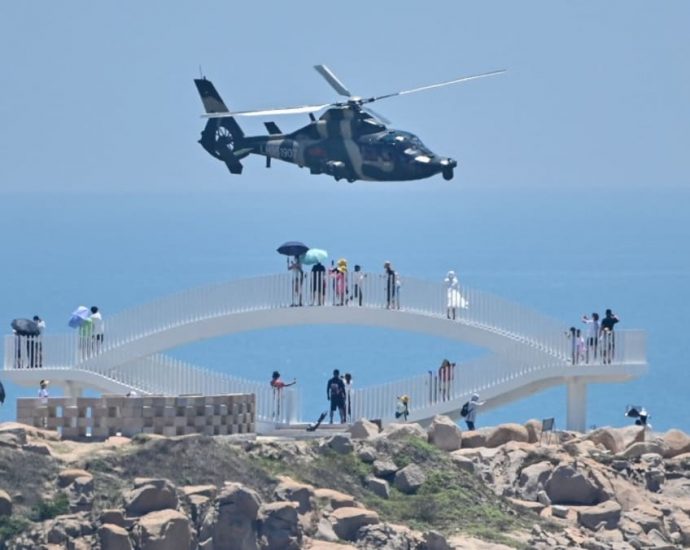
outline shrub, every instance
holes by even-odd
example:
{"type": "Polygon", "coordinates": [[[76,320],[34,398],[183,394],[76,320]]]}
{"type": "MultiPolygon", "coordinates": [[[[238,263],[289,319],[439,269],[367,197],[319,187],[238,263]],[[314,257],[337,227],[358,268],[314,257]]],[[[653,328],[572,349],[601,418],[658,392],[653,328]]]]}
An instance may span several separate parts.
{"type": "Polygon", "coordinates": [[[33,508],[32,512],[31,519],[35,521],[42,521],[54,518],[60,515],[69,513],[69,501],[67,495],[64,493],[60,492],[51,500],[40,500],[37,505],[33,508]]]}

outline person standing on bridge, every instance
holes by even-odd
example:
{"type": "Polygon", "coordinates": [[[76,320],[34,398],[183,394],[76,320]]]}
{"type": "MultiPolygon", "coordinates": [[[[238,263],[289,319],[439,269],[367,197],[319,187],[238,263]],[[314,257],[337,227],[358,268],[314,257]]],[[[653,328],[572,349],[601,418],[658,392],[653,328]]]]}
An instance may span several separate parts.
{"type": "Polygon", "coordinates": [[[281,380],[279,371],[274,371],[272,374],[272,378],[270,384],[273,390],[273,416],[275,420],[280,420],[283,388],[296,384],[296,378],[290,383],[286,383],[281,380]]]}
{"type": "Polygon", "coordinates": [[[343,425],[346,421],[345,404],[345,397],[346,389],[343,381],[340,377],[340,371],[336,368],[333,372],[333,377],[327,382],[327,398],[330,402],[330,417],[329,422],[333,425],[333,418],[336,408],[339,412],[340,420],[343,425]]]}
{"type": "Polygon", "coordinates": [[[468,431],[474,431],[477,412],[478,407],[482,406],[486,402],[479,402],[479,395],[475,393],[471,397],[470,401],[466,404],[467,406],[467,413],[465,419],[467,425],[468,431]]]}
{"type": "Polygon", "coordinates": [[[591,318],[584,314],[581,321],[587,325],[586,350],[586,362],[589,363],[591,355],[592,360],[597,360],[598,343],[600,330],[599,313],[593,312],[591,318]]]}
{"type": "Polygon", "coordinates": [[[92,351],[95,353],[99,353],[104,339],[104,323],[100,312],[98,306],[92,306],[90,309],[90,313],[89,318],[92,323],[91,331],[92,347],[92,351]]]}
{"type": "Polygon", "coordinates": [[[615,342],[614,327],[620,320],[617,315],[614,314],[611,309],[607,309],[605,313],[605,317],[601,322],[600,326],[601,330],[602,352],[603,362],[609,364],[612,362],[615,352],[615,342]]]}
{"type": "Polygon", "coordinates": [[[387,309],[396,309],[396,292],[397,288],[396,283],[397,275],[390,261],[386,261],[384,264],[384,275],[386,278],[386,305],[387,309]]]}
{"type": "Polygon", "coordinates": [[[302,287],[304,275],[301,262],[299,256],[294,256],[293,261],[289,264],[288,268],[292,273],[292,301],[291,306],[303,306],[302,293],[302,287]]]}

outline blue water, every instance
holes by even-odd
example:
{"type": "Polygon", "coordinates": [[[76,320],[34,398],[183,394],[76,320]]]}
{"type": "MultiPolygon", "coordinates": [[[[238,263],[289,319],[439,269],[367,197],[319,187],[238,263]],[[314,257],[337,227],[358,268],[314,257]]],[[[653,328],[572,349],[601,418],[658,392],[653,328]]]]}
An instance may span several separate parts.
{"type": "MultiPolygon", "coordinates": [[[[623,412],[626,403],[641,403],[651,411],[655,429],[678,427],[690,432],[688,358],[690,317],[689,190],[681,188],[599,187],[480,187],[462,183],[462,176],[451,184],[439,181],[404,184],[337,184],[326,178],[299,178],[250,187],[236,178],[215,190],[197,189],[190,183],[190,192],[147,194],[0,194],[3,275],[0,281],[0,315],[8,332],[10,319],[40,314],[52,332],[65,331],[68,313],[79,304],[96,305],[107,315],[178,290],[222,280],[278,272],[286,266],[274,249],[285,240],[301,240],[378,272],[384,260],[391,260],[403,276],[440,280],[449,268],[457,271],[463,284],[492,292],[561,319],[565,328],[577,322],[582,314],[612,308],[623,319],[619,327],[648,330],[649,375],[627,384],[590,386],[588,425],[627,425],[623,412]]],[[[316,416],[325,405],[325,382],[333,367],[352,372],[358,387],[437,369],[444,356],[457,361],[480,354],[482,350],[431,337],[363,327],[301,327],[239,334],[170,351],[173,355],[208,367],[267,382],[271,371],[278,369],[289,379],[295,376],[304,393],[306,417],[316,416]]],[[[558,387],[478,417],[480,425],[555,416],[560,427],[565,426],[565,391],[558,387]]],[[[5,383],[10,398],[0,410],[0,421],[15,418],[15,396],[33,396],[36,390],[5,383]]]]}

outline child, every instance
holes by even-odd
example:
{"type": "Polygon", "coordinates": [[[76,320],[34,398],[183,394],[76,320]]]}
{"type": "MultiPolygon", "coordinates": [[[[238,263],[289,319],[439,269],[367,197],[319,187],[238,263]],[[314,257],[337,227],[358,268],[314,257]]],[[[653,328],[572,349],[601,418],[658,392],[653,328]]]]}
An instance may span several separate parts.
{"type": "Polygon", "coordinates": [[[407,421],[409,413],[409,396],[405,395],[397,397],[398,401],[396,406],[395,419],[402,417],[403,421],[407,421]]]}

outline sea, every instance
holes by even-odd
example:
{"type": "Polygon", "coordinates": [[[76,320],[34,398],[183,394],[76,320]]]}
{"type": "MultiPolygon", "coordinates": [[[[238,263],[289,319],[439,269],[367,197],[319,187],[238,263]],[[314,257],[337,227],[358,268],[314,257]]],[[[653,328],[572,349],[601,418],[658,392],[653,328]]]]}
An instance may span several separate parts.
{"type": "MultiPolygon", "coordinates": [[[[219,184],[168,189],[112,191],[60,192],[1,191],[0,196],[0,229],[3,265],[0,290],[0,324],[8,334],[12,318],[41,315],[49,332],[66,332],[70,312],[79,305],[98,305],[104,317],[173,292],[231,279],[283,272],[287,265],[275,248],[286,240],[300,240],[371,272],[381,272],[387,259],[404,276],[441,281],[450,268],[456,271],[462,284],[488,291],[561,320],[565,331],[584,315],[610,308],[622,319],[618,327],[647,330],[649,374],[632,382],[589,386],[587,426],[623,426],[632,422],[623,415],[627,404],[640,404],[648,410],[655,430],[678,428],[690,432],[689,394],[690,322],[690,188],[656,185],[589,185],[578,188],[543,185],[474,185],[462,180],[461,169],[453,183],[438,179],[406,183],[337,183],[326,177],[267,178],[251,185],[230,176],[219,184]]],[[[437,370],[443,358],[458,362],[484,354],[484,350],[435,337],[360,326],[309,326],[248,332],[199,342],[167,353],[208,368],[268,383],[272,371],[279,370],[286,380],[295,377],[302,392],[305,419],[315,419],[326,406],[325,383],[334,368],[351,373],[357,388],[437,370]]],[[[565,428],[566,389],[557,387],[479,415],[478,426],[554,416],[557,428],[565,428]]],[[[16,386],[3,379],[8,398],[0,410],[1,422],[16,418],[15,397],[36,395],[37,388],[16,386]]]]}

